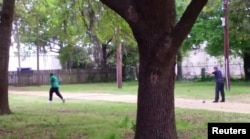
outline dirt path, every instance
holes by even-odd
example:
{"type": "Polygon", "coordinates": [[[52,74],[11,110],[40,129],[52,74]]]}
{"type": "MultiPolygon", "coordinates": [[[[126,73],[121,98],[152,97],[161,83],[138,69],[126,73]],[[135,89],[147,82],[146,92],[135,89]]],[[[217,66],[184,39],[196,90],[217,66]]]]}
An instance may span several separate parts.
{"type": "MultiPolygon", "coordinates": [[[[175,106],[179,108],[194,109],[199,109],[215,111],[231,112],[240,113],[246,113],[250,114],[250,104],[244,103],[229,102],[221,103],[212,103],[212,100],[208,100],[204,103],[203,104],[203,100],[195,99],[179,98],[175,98],[175,106]]],[[[136,95],[118,94],[108,94],[88,93],[70,93],[64,92],[63,95],[66,100],[66,103],[70,103],[71,100],[78,99],[98,100],[111,101],[115,102],[136,103],[137,101],[137,97],[136,95]]],[[[13,94],[15,94],[30,95],[48,97],[48,92],[36,91],[38,92],[28,91],[11,91],[8,93],[13,94]]]]}

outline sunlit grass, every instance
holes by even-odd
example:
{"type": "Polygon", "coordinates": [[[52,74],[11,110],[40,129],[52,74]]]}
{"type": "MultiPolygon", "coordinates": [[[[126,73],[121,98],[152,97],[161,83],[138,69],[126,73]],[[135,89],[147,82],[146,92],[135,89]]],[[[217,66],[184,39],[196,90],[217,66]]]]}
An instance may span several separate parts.
{"type": "MultiPolygon", "coordinates": [[[[73,100],[69,100],[63,105],[59,99],[55,99],[53,104],[48,104],[45,97],[10,95],[10,107],[14,114],[8,115],[0,116],[0,138],[3,139],[35,138],[44,139],[73,139],[77,138],[82,139],[131,139],[134,135],[132,128],[136,115],[136,104],[116,103],[101,101],[73,100]]],[[[179,138],[186,139],[192,138],[207,139],[207,122],[250,122],[250,115],[244,114],[240,114],[199,110],[187,110],[178,108],[176,111],[176,121],[177,131],[179,138]]]]}

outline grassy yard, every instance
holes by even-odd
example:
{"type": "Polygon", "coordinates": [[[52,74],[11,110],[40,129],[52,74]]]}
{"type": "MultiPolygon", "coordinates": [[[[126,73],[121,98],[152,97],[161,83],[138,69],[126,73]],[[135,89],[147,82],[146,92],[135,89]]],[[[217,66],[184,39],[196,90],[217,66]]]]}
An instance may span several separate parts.
{"type": "MultiPolygon", "coordinates": [[[[57,98],[53,104],[47,104],[47,98],[43,97],[28,96],[14,95],[10,95],[10,105],[11,109],[14,113],[11,115],[0,116],[0,139],[32,139],[36,138],[43,139],[114,139],[129,139],[133,138],[134,132],[132,129],[136,114],[136,108],[135,104],[116,103],[100,101],[74,100],[67,101],[67,103],[63,104],[57,98]]],[[[250,115],[244,114],[227,113],[195,110],[176,109],[177,129],[179,139],[207,139],[207,122],[250,122],[250,115]]]]}
{"type": "MultiPolygon", "coordinates": [[[[117,88],[116,83],[93,83],[77,84],[65,85],[61,85],[61,91],[64,92],[72,92],[77,93],[81,92],[96,93],[119,93],[132,94],[136,94],[138,89],[138,83],[136,82],[124,82],[122,88],[120,89],[117,88]]],[[[211,81],[209,82],[176,82],[175,87],[175,97],[192,98],[213,99],[215,87],[214,88],[215,83],[211,81]]],[[[226,91],[226,97],[229,99],[239,99],[247,102],[249,100],[244,100],[242,99],[247,99],[243,96],[250,94],[250,82],[231,82],[231,89],[230,91],[226,91]],[[243,95],[242,97],[238,97],[238,95],[243,95]]],[[[37,87],[38,86],[21,87],[10,87],[10,90],[34,91],[48,91],[49,87],[48,85],[37,87]]]]}

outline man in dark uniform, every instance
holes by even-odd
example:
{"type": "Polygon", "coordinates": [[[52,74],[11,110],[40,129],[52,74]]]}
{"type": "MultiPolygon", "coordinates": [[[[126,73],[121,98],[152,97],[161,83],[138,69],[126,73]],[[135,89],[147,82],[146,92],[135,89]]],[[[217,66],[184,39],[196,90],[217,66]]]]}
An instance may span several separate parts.
{"type": "Polygon", "coordinates": [[[224,78],[223,78],[221,70],[218,69],[218,67],[214,67],[214,71],[211,73],[209,74],[213,74],[215,77],[216,82],[215,95],[215,100],[212,102],[217,103],[219,99],[219,93],[220,91],[221,95],[222,98],[220,102],[225,102],[225,98],[224,85],[224,78]]]}

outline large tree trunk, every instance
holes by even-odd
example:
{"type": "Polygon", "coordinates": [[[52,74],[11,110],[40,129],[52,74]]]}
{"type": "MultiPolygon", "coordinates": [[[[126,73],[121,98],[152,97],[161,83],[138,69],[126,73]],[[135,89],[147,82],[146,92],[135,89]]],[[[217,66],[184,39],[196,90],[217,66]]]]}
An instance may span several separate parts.
{"type": "Polygon", "coordinates": [[[175,124],[174,101],[174,87],[176,54],[182,43],[191,29],[203,6],[206,4],[207,0],[192,0],[179,22],[176,25],[175,0],[119,0],[100,0],[122,16],[127,21],[131,28],[138,44],[140,60],[139,75],[139,82],[136,127],[135,139],[176,139],[177,136],[175,124]]]}
{"type": "Polygon", "coordinates": [[[9,49],[11,42],[11,35],[13,16],[14,10],[15,0],[3,0],[3,3],[2,10],[0,13],[0,51],[1,49],[0,54],[0,115],[5,114],[10,114],[11,112],[10,107],[9,109],[8,94],[8,76],[9,56],[9,49]]]}
{"type": "Polygon", "coordinates": [[[136,132],[135,139],[177,139],[175,123],[174,100],[174,84],[175,74],[174,70],[175,64],[175,55],[170,56],[168,60],[163,60],[161,63],[155,56],[157,55],[151,55],[150,52],[146,52],[140,55],[139,80],[138,104],[137,115],[136,128],[136,132]]]}
{"type": "Polygon", "coordinates": [[[250,81],[250,54],[249,53],[245,53],[243,57],[244,67],[245,79],[246,81],[250,81]]]}

